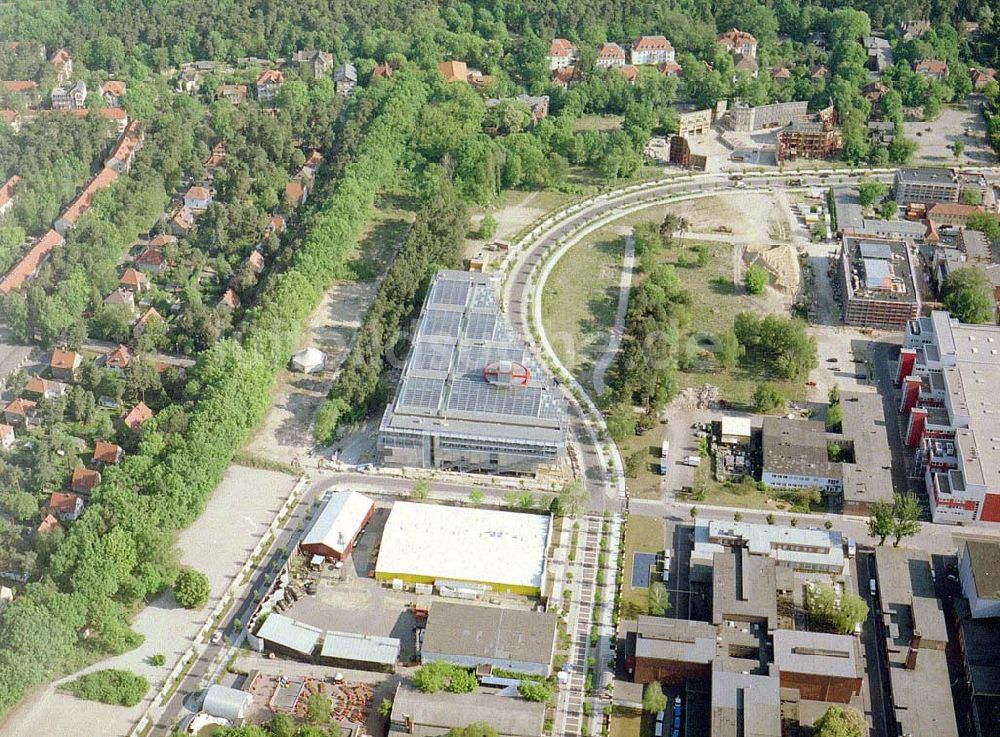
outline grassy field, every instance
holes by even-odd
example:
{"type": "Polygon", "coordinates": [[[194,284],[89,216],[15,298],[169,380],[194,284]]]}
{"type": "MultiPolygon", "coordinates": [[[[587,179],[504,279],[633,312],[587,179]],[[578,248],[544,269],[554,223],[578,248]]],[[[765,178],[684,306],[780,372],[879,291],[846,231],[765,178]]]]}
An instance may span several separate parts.
{"type": "Polygon", "coordinates": [[[601,230],[571,248],[555,266],[546,284],[542,299],[543,319],[548,336],[561,361],[586,388],[592,391],[592,367],[607,346],[617,307],[624,251],[624,238],[608,230],[601,230]]]}
{"type": "Polygon", "coordinates": [[[660,424],[639,436],[630,435],[618,442],[623,459],[637,452],[643,452],[645,460],[636,478],[628,478],[627,483],[630,494],[635,497],[650,499],[659,499],[662,495],[663,476],[659,474],[659,465],[663,440],[666,434],[666,425],[660,424]]]}
{"type": "Polygon", "coordinates": [[[764,381],[774,384],[786,398],[797,401],[805,398],[805,387],[802,382],[777,380],[746,368],[722,369],[711,358],[711,348],[718,336],[732,329],[737,314],[745,311],[757,313],[770,311],[767,297],[746,294],[741,286],[734,286],[732,245],[721,242],[709,242],[698,244],[686,241],[663,254],[662,262],[674,264],[691,299],[689,307],[690,322],[682,332],[682,339],[694,341],[702,359],[697,362],[693,370],[678,372],[678,388],[698,386],[708,383],[718,386],[723,399],[740,404],[748,404],[757,384],[764,381]],[[682,259],[693,262],[695,245],[707,249],[709,256],[708,264],[703,267],[679,265],[682,259]]]}
{"type": "Polygon", "coordinates": [[[648,729],[643,730],[643,714],[622,709],[616,709],[613,713],[610,722],[610,729],[609,733],[610,737],[645,737],[652,733],[652,719],[646,719],[648,729]]]}
{"type": "Polygon", "coordinates": [[[574,122],[574,131],[592,130],[597,131],[611,130],[620,128],[623,120],[623,116],[615,115],[584,115],[574,122]]]}
{"type": "Polygon", "coordinates": [[[643,613],[647,610],[647,588],[634,589],[631,587],[634,558],[634,553],[657,553],[664,550],[665,540],[665,525],[663,519],[630,514],[626,536],[624,570],[622,589],[622,608],[632,607],[643,613]]]}
{"type": "Polygon", "coordinates": [[[357,247],[355,254],[348,263],[348,267],[357,279],[366,281],[375,279],[392,259],[413,220],[417,202],[410,196],[400,193],[387,193],[379,196],[373,217],[369,221],[357,247]]]}

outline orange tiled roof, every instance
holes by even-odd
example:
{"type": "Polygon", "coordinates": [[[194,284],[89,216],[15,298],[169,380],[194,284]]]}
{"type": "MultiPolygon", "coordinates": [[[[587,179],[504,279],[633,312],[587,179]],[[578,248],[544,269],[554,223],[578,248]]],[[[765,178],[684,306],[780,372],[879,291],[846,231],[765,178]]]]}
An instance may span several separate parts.
{"type": "Polygon", "coordinates": [[[119,175],[117,171],[109,168],[103,168],[88,184],[85,188],[70,205],[60,218],[73,226],[92,206],[94,196],[100,191],[109,187],[116,181],[119,175]]]}
{"type": "Polygon", "coordinates": [[[7,294],[18,288],[31,276],[36,272],[50,251],[64,242],[63,238],[56,230],[49,230],[22,258],[8,273],[0,282],[0,292],[7,294]]]}
{"type": "Polygon", "coordinates": [[[117,463],[122,451],[121,447],[116,444],[100,440],[96,442],[93,457],[94,462],[109,463],[117,463]]]}
{"type": "Polygon", "coordinates": [[[13,198],[17,185],[20,180],[19,175],[12,175],[0,188],[0,209],[4,206],[13,198]]]}

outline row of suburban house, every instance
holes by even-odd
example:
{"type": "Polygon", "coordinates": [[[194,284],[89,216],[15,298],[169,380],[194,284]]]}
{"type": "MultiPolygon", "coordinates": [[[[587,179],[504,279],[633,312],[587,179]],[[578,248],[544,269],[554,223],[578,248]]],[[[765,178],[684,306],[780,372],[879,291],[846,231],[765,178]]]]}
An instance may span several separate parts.
{"type": "MultiPolygon", "coordinates": [[[[270,105],[278,95],[285,81],[285,68],[296,66],[307,69],[310,76],[314,78],[325,77],[332,72],[336,93],[344,97],[352,93],[358,82],[357,68],[348,61],[334,67],[333,53],[320,51],[299,51],[290,60],[280,59],[275,63],[259,59],[246,59],[246,63],[264,67],[254,79],[253,89],[257,99],[261,104],[270,105]]],[[[182,65],[176,80],[176,91],[188,94],[196,94],[200,89],[206,74],[217,72],[234,75],[235,71],[232,67],[222,67],[218,62],[204,61],[182,65]]],[[[250,86],[246,84],[222,84],[216,91],[217,98],[229,100],[232,104],[241,104],[249,98],[250,86]]]]}
{"type": "MultiPolygon", "coordinates": [[[[111,153],[100,170],[61,214],[50,230],[34,242],[18,263],[0,281],[0,292],[7,294],[19,288],[29,279],[34,276],[48,259],[53,249],[64,244],[66,235],[90,209],[97,194],[110,186],[122,175],[127,174],[144,140],[144,135],[139,121],[132,121],[118,139],[111,153]]],[[[7,200],[8,206],[16,196],[17,182],[12,180],[5,187],[12,186],[7,200]]],[[[0,211],[4,206],[0,200],[0,211]]]]}
{"type": "MultiPolygon", "coordinates": [[[[77,380],[84,357],[79,353],[62,349],[54,349],[49,362],[50,379],[37,375],[30,378],[18,396],[3,407],[3,421],[0,425],[0,449],[7,450],[16,444],[18,428],[22,431],[44,422],[37,408],[40,401],[54,399],[67,394],[69,385],[77,380]]],[[[42,519],[35,531],[39,534],[47,533],[62,525],[76,520],[82,512],[90,495],[101,482],[103,468],[121,463],[125,453],[119,445],[99,439],[95,444],[89,464],[73,468],[69,492],[53,492],[46,506],[42,511],[42,519]]],[[[140,401],[120,417],[121,424],[133,432],[140,432],[144,423],[155,415],[144,402],[140,401]]],[[[122,374],[132,357],[126,346],[120,346],[108,354],[98,357],[97,363],[104,368],[122,374]]],[[[110,408],[118,406],[117,400],[102,397],[101,405],[110,408]]]]}

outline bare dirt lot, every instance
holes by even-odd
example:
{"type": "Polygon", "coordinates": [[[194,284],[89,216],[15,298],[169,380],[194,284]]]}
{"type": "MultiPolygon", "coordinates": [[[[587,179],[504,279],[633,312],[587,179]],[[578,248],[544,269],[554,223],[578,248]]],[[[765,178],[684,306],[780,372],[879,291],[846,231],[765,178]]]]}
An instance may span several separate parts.
{"type": "MultiPolygon", "coordinates": [[[[689,221],[692,234],[720,232],[722,228],[731,229],[731,240],[738,243],[751,244],[770,244],[786,240],[791,229],[785,209],[772,194],[735,193],[702,198],[669,204],[667,209],[689,221]]],[[[658,214],[662,219],[662,211],[658,214]]]]}
{"type": "Polygon", "coordinates": [[[904,122],[904,128],[906,136],[917,142],[918,146],[916,157],[918,161],[940,165],[965,164],[981,164],[995,162],[997,158],[987,142],[985,123],[979,108],[981,100],[976,96],[971,96],[965,103],[946,107],[937,120],[925,122],[904,122]],[[964,144],[964,151],[961,157],[955,158],[952,147],[957,140],[964,144]],[[964,135],[967,129],[973,135],[964,135]]]}

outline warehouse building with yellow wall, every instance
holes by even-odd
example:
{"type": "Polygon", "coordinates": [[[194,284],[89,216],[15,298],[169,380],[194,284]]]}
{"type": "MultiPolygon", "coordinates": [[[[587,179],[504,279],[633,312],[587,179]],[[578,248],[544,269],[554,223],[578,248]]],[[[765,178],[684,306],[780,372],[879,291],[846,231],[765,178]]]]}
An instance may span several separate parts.
{"type": "Polygon", "coordinates": [[[389,583],[399,580],[406,584],[430,584],[455,588],[465,585],[484,588],[489,591],[539,597],[545,596],[547,550],[551,536],[551,515],[534,514],[405,502],[397,502],[393,506],[383,531],[375,572],[376,579],[389,583]]]}

